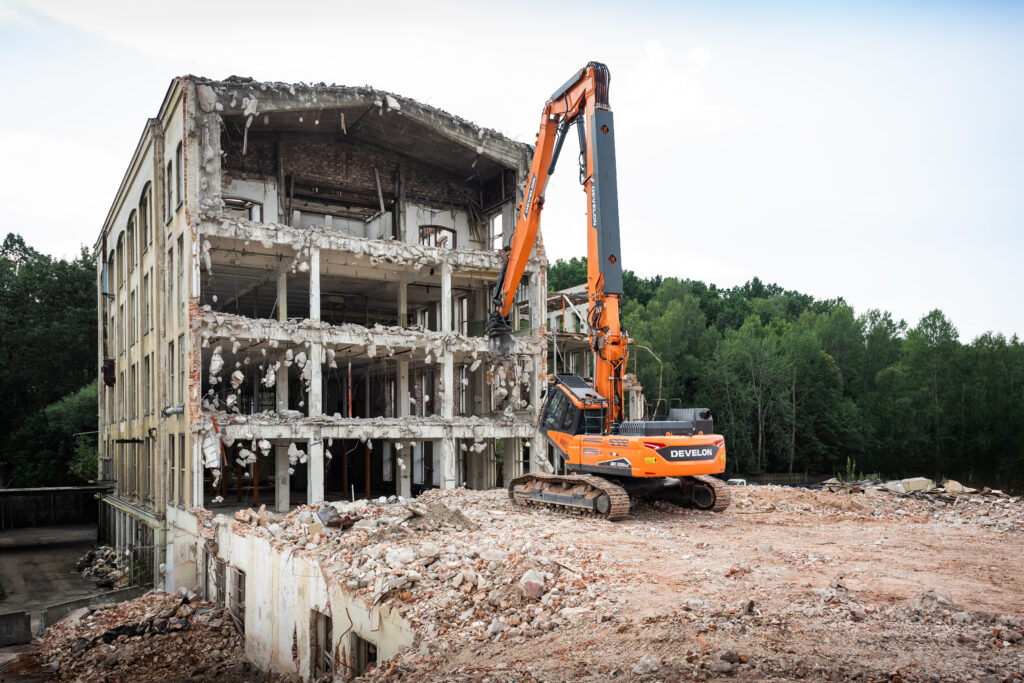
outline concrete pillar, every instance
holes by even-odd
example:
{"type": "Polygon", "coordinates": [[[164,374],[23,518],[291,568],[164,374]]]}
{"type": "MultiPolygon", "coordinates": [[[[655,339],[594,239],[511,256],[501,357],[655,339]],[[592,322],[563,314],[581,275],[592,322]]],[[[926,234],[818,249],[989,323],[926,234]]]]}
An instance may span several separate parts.
{"type": "Polygon", "coordinates": [[[320,427],[316,427],[313,431],[313,436],[308,441],[307,482],[307,504],[322,502],[324,498],[324,444],[320,427]]]}
{"type": "Polygon", "coordinates": [[[321,315],[320,298],[320,256],[318,247],[310,247],[309,273],[310,283],[309,295],[310,299],[310,314],[309,316],[311,320],[320,320],[321,315]]]}
{"type": "Polygon", "coordinates": [[[400,281],[398,284],[398,325],[404,327],[408,325],[407,315],[408,303],[408,283],[404,281],[400,281]]]}
{"type": "Polygon", "coordinates": [[[446,259],[442,264],[441,271],[441,322],[439,326],[440,331],[444,332],[448,332],[452,331],[453,320],[452,311],[453,307],[452,292],[452,267],[446,259]]]}
{"type": "Polygon", "coordinates": [[[275,510],[280,513],[287,513],[290,507],[290,483],[288,450],[287,446],[278,445],[274,447],[275,461],[275,510]]]}
{"type": "Polygon", "coordinates": [[[323,345],[319,343],[314,343],[310,345],[310,352],[307,362],[309,365],[309,387],[307,399],[308,415],[311,417],[321,415],[323,402],[322,397],[323,385],[322,381],[323,345]]]}
{"type": "Polygon", "coordinates": [[[544,325],[546,314],[546,293],[542,288],[543,279],[540,273],[535,272],[529,274],[528,287],[529,315],[531,329],[536,333],[544,325]]]}
{"type": "Polygon", "coordinates": [[[449,489],[458,487],[456,452],[457,447],[455,439],[452,436],[448,435],[442,439],[434,442],[433,451],[435,455],[435,467],[440,466],[439,486],[443,489],[449,489]]]}
{"type": "Polygon", "coordinates": [[[277,283],[277,320],[284,322],[287,318],[287,271],[283,271],[278,274],[277,283]]]}
{"type": "MultiPolygon", "coordinates": [[[[402,449],[396,449],[399,462],[398,467],[398,495],[408,498],[413,497],[411,492],[413,463],[411,443],[404,443],[402,449]]],[[[409,368],[408,361],[398,362],[396,402],[396,416],[401,417],[408,417],[410,413],[409,368]]]]}

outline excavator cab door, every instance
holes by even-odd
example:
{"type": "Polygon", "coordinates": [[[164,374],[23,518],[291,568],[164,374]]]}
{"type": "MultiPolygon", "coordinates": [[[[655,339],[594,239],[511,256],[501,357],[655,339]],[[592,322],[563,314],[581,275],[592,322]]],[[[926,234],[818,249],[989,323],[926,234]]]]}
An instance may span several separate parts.
{"type": "Polygon", "coordinates": [[[541,428],[545,431],[555,431],[563,434],[574,435],[578,433],[579,415],[580,410],[563,386],[557,385],[549,393],[548,401],[541,419],[541,428]]]}

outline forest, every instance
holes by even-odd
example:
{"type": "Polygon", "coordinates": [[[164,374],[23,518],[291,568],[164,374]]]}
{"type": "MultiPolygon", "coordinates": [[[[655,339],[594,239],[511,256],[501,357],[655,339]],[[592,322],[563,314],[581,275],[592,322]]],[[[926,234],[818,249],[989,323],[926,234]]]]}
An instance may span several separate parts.
{"type": "MultiPolygon", "coordinates": [[[[651,402],[660,397],[681,399],[683,405],[707,407],[714,411],[716,430],[727,438],[729,473],[802,472],[818,475],[945,476],[983,485],[1019,488],[1024,480],[1024,347],[1018,338],[989,332],[965,344],[954,325],[939,309],[930,312],[912,326],[884,311],[870,310],[859,315],[843,300],[820,300],[755,278],[743,285],[723,290],[712,284],[664,277],[640,278],[628,270],[624,275],[623,326],[639,345],[632,348],[628,371],[637,373],[651,402]]],[[[8,234],[0,248],[0,390],[6,399],[0,418],[0,486],[36,486],[80,483],[95,477],[97,413],[97,327],[95,265],[85,249],[74,259],[57,259],[29,247],[19,235],[8,234]]],[[[553,262],[548,270],[548,289],[557,290],[586,282],[586,260],[575,258],[553,262]]]]}
{"type": "MultiPolygon", "coordinates": [[[[637,344],[648,347],[661,361],[633,345],[627,371],[637,373],[650,403],[661,397],[681,398],[683,405],[711,408],[717,432],[726,438],[729,473],[802,472],[820,475],[953,478],[974,484],[1019,488],[1024,478],[1024,346],[1019,339],[990,331],[969,342],[961,341],[956,326],[937,308],[912,325],[882,310],[869,310],[858,315],[844,299],[822,300],[755,279],[727,290],[697,281],[660,277],[642,278],[625,271],[621,324],[637,344]]],[[[547,271],[550,291],[586,283],[586,259],[556,260],[547,271]]]]}

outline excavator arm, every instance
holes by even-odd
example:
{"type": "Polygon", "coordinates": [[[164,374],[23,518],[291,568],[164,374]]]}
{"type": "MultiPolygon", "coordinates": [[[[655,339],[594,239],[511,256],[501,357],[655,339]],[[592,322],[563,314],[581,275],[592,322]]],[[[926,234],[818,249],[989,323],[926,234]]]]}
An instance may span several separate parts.
{"type": "Polygon", "coordinates": [[[628,352],[628,336],[620,329],[619,306],[622,289],[613,117],[608,101],[609,71],[605,65],[592,61],[572,77],[548,99],[544,106],[532,162],[508,255],[493,293],[494,308],[488,327],[494,349],[510,354],[512,346],[508,316],[536,239],[547,186],[570,126],[576,124],[580,139],[580,176],[587,198],[588,321],[591,346],[595,354],[595,390],[609,402],[604,425],[607,434],[611,424],[621,421],[623,398],[622,377],[628,352]]]}

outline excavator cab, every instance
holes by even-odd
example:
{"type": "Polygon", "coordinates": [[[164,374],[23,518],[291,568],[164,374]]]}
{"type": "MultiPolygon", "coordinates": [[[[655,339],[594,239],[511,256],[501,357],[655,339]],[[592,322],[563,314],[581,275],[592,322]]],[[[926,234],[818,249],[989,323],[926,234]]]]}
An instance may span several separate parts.
{"type": "Polygon", "coordinates": [[[555,386],[550,389],[547,402],[541,418],[541,431],[554,431],[570,435],[589,434],[602,435],[608,402],[606,398],[602,397],[584,380],[576,375],[556,375],[555,386]]]}

